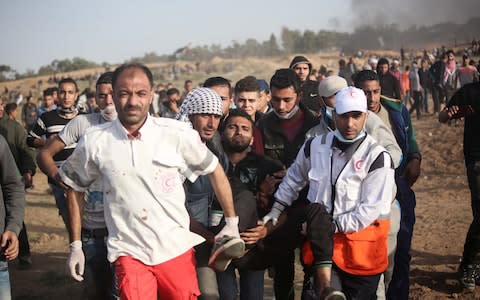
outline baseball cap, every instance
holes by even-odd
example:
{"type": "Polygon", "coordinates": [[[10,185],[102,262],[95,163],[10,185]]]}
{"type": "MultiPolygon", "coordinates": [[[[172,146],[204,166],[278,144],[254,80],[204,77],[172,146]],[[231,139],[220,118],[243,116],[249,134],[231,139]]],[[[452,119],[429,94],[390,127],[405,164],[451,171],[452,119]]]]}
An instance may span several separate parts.
{"type": "Polygon", "coordinates": [[[336,102],[335,107],[335,112],[338,114],[343,114],[349,112],[356,111],[363,112],[367,112],[367,100],[364,92],[360,89],[353,87],[347,87],[342,89],[337,93],[335,98],[336,102]]]}
{"type": "Polygon", "coordinates": [[[327,77],[321,81],[318,88],[319,94],[320,96],[325,97],[329,97],[334,95],[343,88],[344,88],[348,86],[347,81],[343,78],[337,75],[333,75],[328,77],[327,77]]]}

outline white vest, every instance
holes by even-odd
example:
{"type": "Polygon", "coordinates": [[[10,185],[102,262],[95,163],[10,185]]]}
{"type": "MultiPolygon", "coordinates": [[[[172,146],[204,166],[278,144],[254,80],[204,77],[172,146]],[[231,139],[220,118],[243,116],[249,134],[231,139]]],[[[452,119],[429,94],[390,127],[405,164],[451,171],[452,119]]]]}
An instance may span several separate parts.
{"type": "MultiPolygon", "coordinates": [[[[310,146],[310,155],[311,167],[308,174],[310,185],[307,197],[311,202],[321,203],[325,205],[330,213],[332,212],[332,201],[334,204],[333,217],[349,212],[355,209],[362,200],[361,197],[362,190],[369,187],[362,186],[362,182],[368,174],[370,167],[381,153],[387,150],[378,144],[371,136],[367,135],[340,172],[337,179],[333,178],[331,173],[333,157],[332,143],[334,136],[332,132],[314,138],[310,146]],[[333,186],[335,192],[332,196],[333,186]]],[[[390,204],[392,199],[384,199],[379,207],[381,218],[388,217],[390,210],[390,204]]],[[[385,161],[391,163],[389,159],[385,161]]],[[[395,190],[394,184],[392,189],[395,190]]]]}

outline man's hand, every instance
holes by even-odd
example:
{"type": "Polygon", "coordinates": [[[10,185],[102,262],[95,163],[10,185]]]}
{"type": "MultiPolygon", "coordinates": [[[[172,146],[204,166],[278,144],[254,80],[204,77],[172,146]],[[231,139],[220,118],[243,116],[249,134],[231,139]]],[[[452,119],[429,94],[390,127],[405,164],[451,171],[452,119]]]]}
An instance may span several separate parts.
{"type": "Polygon", "coordinates": [[[277,225],[278,219],[285,208],[286,207],[278,202],[275,202],[272,207],[271,211],[266,215],[263,218],[263,223],[266,224],[270,221],[272,221],[273,226],[277,225]]]}
{"type": "Polygon", "coordinates": [[[19,251],[19,245],[17,236],[14,232],[7,230],[1,236],[0,246],[2,250],[3,253],[2,253],[5,257],[7,261],[11,261],[15,259],[18,255],[19,251]]]}
{"type": "Polygon", "coordinates": [[[402,173],[402,177],[406,178],[407,181],[410,187],[414,185],[418,178],[420,174],[420,160],[416,158],[412,158],[406,165],[402,173]]]}
{"type": "Polygon", "coordinates": [[[215,237],[216,241],[220,239],[224,236],[240,238],[240,236],[238,228],[238,224],[239,220],[238,216],[234,217],[225,217],[225,225],[222,229],[215,237]]]}
{"type": "Polygon", "coordinates": [[[254,244],[259,240],[265,238],[267,234],[267,229],[264,225],[262,221],[257,221],[257,226],[252,228],[250,228],[240,234],[240,237],[244,240],[245,244],[254,244]]]}
{"type": "Polygon", "coordinates": [[[257,201],[259,206],[264,209],[269,209],[271,205],[271,197],[275,191],[277,186],[282,180],[286,173],[286,168],[269,175],[266,176],[260,185],[257,194],[257,201]]]}
{"type": "Polygon", "coordinates": [[[25,189],[27,189],[33,186],[33,182],[31,173],[27,172],[23,174],[24,185],[25,189]]]}
{"type": "Polygon", "coordinates": [[[78,240],[73,242],[72,242],[69,247],[70,247],[70,254],[67,260],[67,267],[69,271],[71,276],[76,280],[79,281],[83,281],[83,277],[85,264],[85,259],[84,254],[82,250],[82,242],[78,240]],[[78,273],[77,270],[77,265],[78,267],[78,273]]]}

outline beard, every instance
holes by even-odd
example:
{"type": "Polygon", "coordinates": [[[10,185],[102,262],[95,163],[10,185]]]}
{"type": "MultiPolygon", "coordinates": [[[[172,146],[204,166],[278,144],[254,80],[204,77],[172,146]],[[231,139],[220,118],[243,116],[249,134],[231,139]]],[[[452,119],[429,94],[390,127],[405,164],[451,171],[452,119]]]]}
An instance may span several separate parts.
{"type": "Polygon", "coordinates": [[[225,149],[226,152],[235,153],[240,153],[245,151],[250,145],[250,141],[246,142],[239,142],[223,141],[223,145],[225,149]]]}

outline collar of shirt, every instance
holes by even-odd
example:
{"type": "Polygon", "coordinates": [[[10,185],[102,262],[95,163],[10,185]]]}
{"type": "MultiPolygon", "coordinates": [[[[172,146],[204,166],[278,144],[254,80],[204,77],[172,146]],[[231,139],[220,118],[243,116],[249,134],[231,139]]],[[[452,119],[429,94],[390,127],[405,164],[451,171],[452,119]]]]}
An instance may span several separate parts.
{"type": "Polygon", "coordinates": [[[128,140],[139,140],[141,141],[150,134],[152,130],[151,129],[153,125],[152,117],[148,116],[147,117],[144,123],[138,130],[133,133],[129,133],[125,127],[123,126],[118,118],[114,121],[117,129],[117,131],[120,135],[121,139],[128,140]]]}

